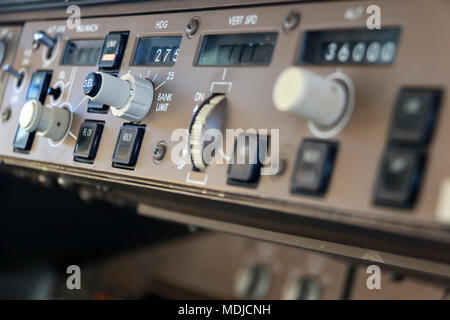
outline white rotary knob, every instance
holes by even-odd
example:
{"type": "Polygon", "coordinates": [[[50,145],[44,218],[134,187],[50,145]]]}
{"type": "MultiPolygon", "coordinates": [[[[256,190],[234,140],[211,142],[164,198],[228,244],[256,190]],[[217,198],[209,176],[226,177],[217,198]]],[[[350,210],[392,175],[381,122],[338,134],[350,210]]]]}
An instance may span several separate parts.
{"type": "Polygon", "coordinates": [[[106,73],[100,72],[96,73],[92,71],[85,79],[83,85],[84,94],[90,97],[92,101],[111,106],[112,114],[118,117],[134,122],[139,122],[143,120],[150,110],[152,103],[154,94],[154,90],[152,82],[146,79],[136,78],[129,72],[119,78],[113,76],[106,73]]]}
{"type": "Polygon", "coordinates": [[[344,85],[337,81],[328,79],[320,75],[300,67],[289,67],[280,74],[277,79],[273,89],[273,102],[276,108],[283,112],[288,112],[297,115],[318,125],[327,127],[335,125],[342,117],[347,106],[347,91],[344,85]]]}
{"type": "Polygon", "coordinates": [[[19,124],[25,131],[32,132],[36,131],[40,135],[56,141],[63,138],[69,129],[70,119],[70,112],[65,108],[43,106],[38,100],[28,100],[22,108],[19,119],[19,124]]]}

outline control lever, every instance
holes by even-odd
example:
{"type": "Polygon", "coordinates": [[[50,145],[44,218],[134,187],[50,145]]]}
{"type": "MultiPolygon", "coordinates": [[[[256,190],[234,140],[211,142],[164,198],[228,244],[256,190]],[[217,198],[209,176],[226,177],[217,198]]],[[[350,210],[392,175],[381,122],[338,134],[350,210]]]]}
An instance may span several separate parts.
{"type": "Polygon", "coordinates": [[[15,77],[17,80],[17,85],[19,88],[21,84],[24,76],[24,74],[19,72],[12,67],[11,65],[7,64],[6,64],[2,66],[2,69],[7,72],[11,75],[15,77]]]}
{"type": "Polygon", "coordinates": [[[41,30],[42,31],[37,31],[33,36],[32,49],[35,51],[39,49],[41,45],[47,46],[48,50],[47,58],[50,58],[55,47],[57,42],[57,39],[50,36],[45,32],[41,30]]]}

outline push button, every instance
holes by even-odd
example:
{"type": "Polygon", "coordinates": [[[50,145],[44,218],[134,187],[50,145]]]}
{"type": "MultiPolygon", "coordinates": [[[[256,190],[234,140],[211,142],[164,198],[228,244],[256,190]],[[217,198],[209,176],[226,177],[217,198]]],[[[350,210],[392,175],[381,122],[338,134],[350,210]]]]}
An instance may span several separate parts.
{"type": "Polygon", "coordinates": [[[98,65],[99,68],[112,69],[119,69],[123,58],[124,53],[128,38],[129,32],[110,32],[105,38],[104,44],[98,65]]]}
{"type": "Polygon", "coordinates": [[[423,152],[393,148],[386,151],[382,158],[375,190],[374,204],[381,205],[399,207],[412,207],[414,203],[420,185],[425,159],[423,152]]]}
{"type": "Polygon", "coordinates": [[[86,120],[81,126],[79,132],[77,140],[74,151],[74,161],[82,162],[93,163],[95,158],[104,126],[103,122],[91,120],[86,120]]]}
{"type": "Polygon", "coordinates": [[[298,153],[292,178],[291,179],[291,193],[299,193],[321,195],[325,193],[331,177],[333,169],[338,146],[336,142],[331,142],[312,140],[305,140],[301,145],[298,153]]]}
{"type": "Polygon", "coordinates": [[[390,137],[390,144],[420,147],[425,146],[430,140],[434,126],[440,102],[441,94],[441,90],[415,89],[404,89],[399,92],[396,104],[389,137],[390,137]]]}
{"type": "MultiPolygon", "coordinates": [[[[259,179],[261,170],[261,160],[259,156],[259,143],[258,139],[263,139],[255,135],[243,135],[236,139],[234,149],[234,162],[229,165],[227,173],[227,183],[232,185],[249,186],[251,187],[256,185],[259,179]]],[[[261,152],[262,154],[266,154],[265,152],[261,152]]],[[[267,138],[266,140],[266,146],[267,144],[267,138]]]]}
{"type": "Polygon", "coordinates": [[[13,144],[13,148],[14,152],[17,152],[26,153],[31,150],[31,149],[35,134],[35,132],[30,132],[26,131],[19,125],[16,132],[13,144]]]}
{"type": "Polygon", "coordinates": [[[113,166],[128,169],[132,169],[136,164],[145,131],[145,126],[125,125],[120,129],[119,136],[116,145],[113,157],[113,166]]]}

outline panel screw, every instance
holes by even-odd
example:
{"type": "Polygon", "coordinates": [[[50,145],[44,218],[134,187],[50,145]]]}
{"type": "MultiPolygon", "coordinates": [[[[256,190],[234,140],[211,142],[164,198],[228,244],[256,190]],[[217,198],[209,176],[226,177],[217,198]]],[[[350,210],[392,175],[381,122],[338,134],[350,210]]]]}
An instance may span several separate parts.
{"type": "Polygon", "coordinates": [[[186,35],[189,39],[190,38],[198,31],[200,23],[200,21],[198,17],[193,17],[186,26],[186,31],[185,29],[186,35]]]}
{"type": "Polygon", "coordinates": [[[166,143],[163,141],[159,141],[156,146],[153,150],[153,158],[155,161],[159,161],[163,159],[165,155],[167,147],[166,143]]]}
{"type": "Polygon", "coordinates": [[[9,120],[11,115],[11,110],[9,107],[7,108],[2,112],[1,117],[3,122],[5,122],[9,120]]]}
{"type": "Polygon", "coordinates": [[[298,25],[300,21],[300,13],[296,11],[291,11],[286,17],[283,24],[283,29],[286,31],[290,31],[296,28],[298,25]]]}

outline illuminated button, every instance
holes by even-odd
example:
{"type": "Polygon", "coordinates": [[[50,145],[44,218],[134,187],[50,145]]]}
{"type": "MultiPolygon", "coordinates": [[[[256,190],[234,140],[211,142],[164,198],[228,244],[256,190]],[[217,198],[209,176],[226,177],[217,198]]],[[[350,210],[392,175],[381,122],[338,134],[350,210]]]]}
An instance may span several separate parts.
{"type": "Polygon", "coordinates": [[[127,43],[129,32],[110,32],[105,38],[104,44],[98,65],[100,68],[111,69],[116,69],[120,68],[125,49],[127,43]]]}
{"type": "Polygon", "coordinates": [[[391,144],[414,146],[420,147],[425,145],[430,141],[437,115],[441,98],[441,90],[415,89],[403,89],[398,96],[389,136],[391,144]]]}
{"type": "Polygon", "coordinates": [[[77,140],[74,151],[74,159],[75,161],[92,163],[95,158],[104,126],[104,123],[102,122],[90,120],[86,120],[81,126],[79,132],[77,140]]]}
{"type": "Polygon", "coordinates": [[[422,177],[425,160],[424,153],[415,151],[396,148],[390,149],[384,154],[382,158],[377,181],[375,188],[374,204],[380,205],[398,207],[412,207],[415,201],[422,177]]]}
{"type": "Polygon", "coordinates": [[[142,142],[145,131],[145,127],[141,126],[129,125],[124,125],[120,130],[119,136],[116,145],[113,157],[113,166],[118,167],[129,169],[132,169],[136,164],[142,142]]]}
{"type": "Polygon", "coordinates": [[[298,153],[291,181],[291,193],[299,193],[321,195],[325,193],[329,184],[333,169],[338,146],[336,142],[331,142],[311,140],[305,140],[301,145],[298,153]]]}

